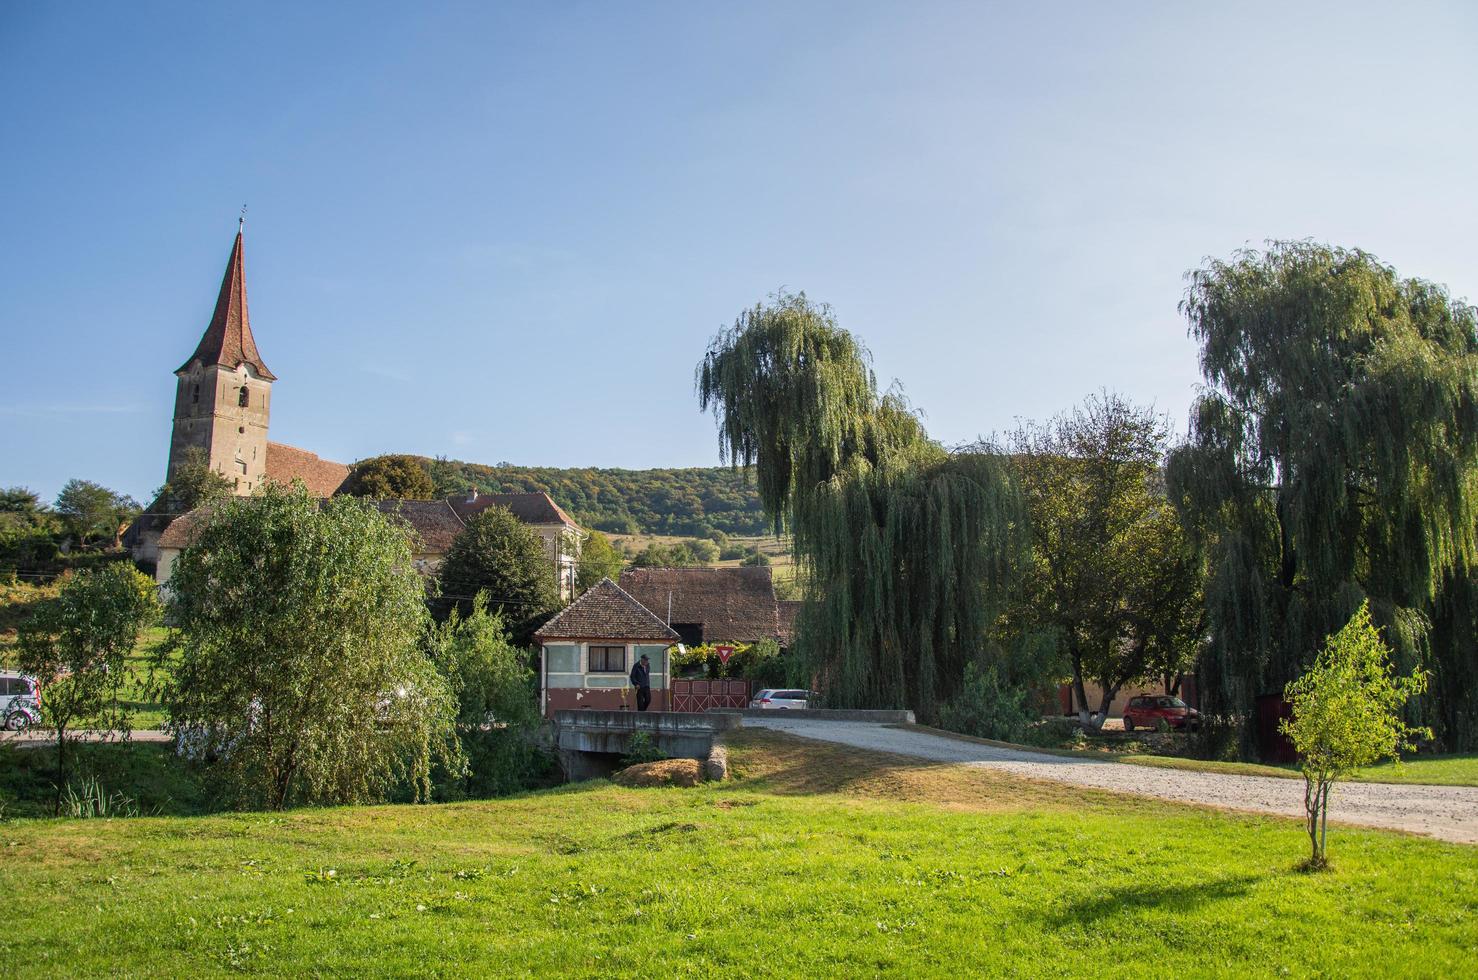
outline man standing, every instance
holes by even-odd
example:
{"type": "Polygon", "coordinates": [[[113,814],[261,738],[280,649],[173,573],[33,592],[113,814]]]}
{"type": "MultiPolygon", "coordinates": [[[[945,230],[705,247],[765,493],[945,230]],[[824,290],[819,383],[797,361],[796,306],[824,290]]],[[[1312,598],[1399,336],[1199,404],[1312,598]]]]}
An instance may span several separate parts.
{"type": "Polygon", "coordinates": [[[630,673],[630,682],[637,690],[637,710],[643,712],[647,710],[651,700],[650,673],[650,663],[648,655],[643,654],[630,673]]]}

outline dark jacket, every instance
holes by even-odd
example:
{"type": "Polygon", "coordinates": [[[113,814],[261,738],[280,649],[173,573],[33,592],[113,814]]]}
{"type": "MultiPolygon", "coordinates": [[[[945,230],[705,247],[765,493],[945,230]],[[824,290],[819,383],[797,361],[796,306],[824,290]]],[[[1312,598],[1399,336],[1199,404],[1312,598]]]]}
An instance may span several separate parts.
{"type": "Polygon", "coordinates": [[[650,671],[648,666],[642,662],[638,661],[632,669],[630,675],[631,685],[639,689],[650,687],[650,671]]]}

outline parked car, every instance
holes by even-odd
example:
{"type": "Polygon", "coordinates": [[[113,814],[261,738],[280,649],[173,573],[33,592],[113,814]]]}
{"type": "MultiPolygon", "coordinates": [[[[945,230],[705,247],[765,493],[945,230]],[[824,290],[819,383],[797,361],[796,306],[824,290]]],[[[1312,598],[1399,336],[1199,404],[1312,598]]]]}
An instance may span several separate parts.
{"type": "Polygon", "coordinates": [[[20,731],[40,722],[39,685],[35,679],[18,673],[0,671],[0,722],[7,731],[20,731]]]}
{"type": "Polygon", "coordinates": [[[1167,695],[1140,695],[1131,699],[1123,711],[1123,724],[1125,732],[1133,732],[1137,727],[1157,729],[1162,721],[1172,729],[1185,731],[1199,728],[1200,714],[1196,709],[1191,708],[1179,697],[1167,695]]]}
{"type": "Polygon", "coordinates": [[[766,689],[758,692],[749,703],[750,709],[806,709],[812,697],[811,691],[787,689],[766,689]]]}

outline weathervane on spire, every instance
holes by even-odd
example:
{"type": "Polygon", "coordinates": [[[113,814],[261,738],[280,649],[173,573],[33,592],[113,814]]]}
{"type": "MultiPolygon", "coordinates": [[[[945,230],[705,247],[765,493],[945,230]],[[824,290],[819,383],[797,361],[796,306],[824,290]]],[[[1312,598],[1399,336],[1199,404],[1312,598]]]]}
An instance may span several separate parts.
{"type": "Polygon", "coordinates": [[[244,218],[247,211],[247,206],[243,204],[238,224],[239,232],[244,229],[244,218]]]}

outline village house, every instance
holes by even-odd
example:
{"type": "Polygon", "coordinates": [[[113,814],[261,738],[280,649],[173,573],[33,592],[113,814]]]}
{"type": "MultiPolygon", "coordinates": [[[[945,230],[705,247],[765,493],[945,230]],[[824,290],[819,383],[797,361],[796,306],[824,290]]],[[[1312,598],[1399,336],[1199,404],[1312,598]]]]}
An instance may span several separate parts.
{"type": "Polygon", "coordinates": [[[541,711],[547,718],[562,709],[618,710],[635,708],[635,692],[630,689],[630,670],[644,653],[650,658],[651,711],[671,710],[668,648],[680,640],[675,630],[608,578],[604,578],[534,633],[540,645],[539,683],[541,711]]]}
{"type": "MultiPolygon", "coordinates": [[[[296,447],[268,440],[272,387],[278,378],[265,364],[252,333],[247,304],[242,231],[238,229],[211,319],[193,353],[176,371],[176,392],[166,480],[173,479],[180,466],[192,457],[203,458],[210,469],[230,480],[234,494],[246,496],[269,482],[285,485],[300,481],[312,495],[325,498],[340,492],[351,468],[296,447]]],[[[441,500],[377,500],[380,510],[395,514],[412,533],[417,567],[428,574],[436,572],[453,540],[469,518],[490,506],[503,506],[538,533],[553,566],[563,599],[573,598],[579,551],[587,533],[544,493],[479,494],[474,490],[463,496],[441,500]]],[[[184,514],[171,513],[166,499],[156,499],[123,535],[123,543],[139,566],[153,569],[157,582],[167,583],[174,559],[191,541],[209,515],[208,508],[184,514]]]]}

